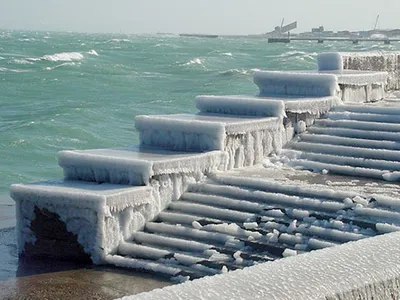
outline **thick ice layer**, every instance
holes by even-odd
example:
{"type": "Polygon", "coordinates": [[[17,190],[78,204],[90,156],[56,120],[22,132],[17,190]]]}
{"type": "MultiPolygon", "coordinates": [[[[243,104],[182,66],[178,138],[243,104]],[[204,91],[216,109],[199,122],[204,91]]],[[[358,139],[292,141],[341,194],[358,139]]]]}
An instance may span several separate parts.
{"type": "MultiPolygon", "coordinates": [[[[57,181],[28,184],[17,184],[11,186],[11,197],[17,202],[17,222],[18,248],[20,253],[24,252],[26,242],[34,243],[36,239],[35,233],[31,231],[30,223],[35,219],[34,208],[45,209],[58,215],[65,224],[68,231],[78,236],[78,241],[83,247],[86,253],[90,255],[94,263],[101,263],[106,255],[115,251],[122,239],[129,238],[131,233],[143,227],[151,214],[148,210],[155,205],[151,187],[132,187],[120,185],[101,184],[72,181],[57,181]]],[[[55,241],[58,236],[54,236],[55,241]]]]}
{"type": "Polygon", "coordinates": [[[293,71],[259,71],[254,73],[254,83],[259,87],[260,91],[259,95],[264,96],[283,95],[317,97],[332,96],[338,95],[339,90],[338,81],[336,75],[326,74],[314,74],[309,72],[293,71]]]}
{"type": "Polygon", "coordinates": [[[196,107],[202,112],[207,113],[220,113],[240,115],[246,115],[271,116],[282,117],[286,116],[286,112],[299,113],[308,113],[318,115],[322,114],[328,111],[333,107],[341,103],[340,98],[332,96],[326,97],[296,97],[292,96],[282,97],[264,97],[240,95],[229,95],[225,96],[196,96],[196,107]]]}
{"type": "Polygon", "coordinates": [[[398,287],[400,283],[400,265],[398,261],[400,256],[398,245],[400,241],[400,233],[393,233],[367,239],[288,258],[271,263],[261,264],[238,271],[197,280],[134,296],[124,297],[125,300],[142,299],[270,299],[344,299],[365,298],[384,299],[400,297],[398,287]]]}
{"type": "Polygon", "coordinates": [[[196,96],[196,107],[203,113],[217,113],[239,115],[260,116],[285,117],[285,106],[283,102],[286,99],[270,98],[264,98],[242,95],[219,96],[207,95],[196,96]]]}
{"type": "Polygon", "coordinates": [[[392,51],[389,52],[385,51],[373,51],[369,52],[360,52],[356,53],[352,52],[343,52],[339,54],[343,57],[343,63],[344,69],[360,70],[379,71],[385,71],[389,73],[388,80],[386,85],[386,90],[398,90],[400,87],[399,66],[400,56],[400,52],[392,51]]]}
{"type": "Polygon", "coordinates": [[[90,181],[137,185],[148,184],[153,176],[168,174],[195,173],[201,172],[205,173],[214,170],[219,169],[223,170],[226,158],[224,153],[217,151],[213,151],[205,153],[190,153],[170,151],[147,147],[127,147],[121,148],[82,150],[63,151],[59,152],[59,164],[64,170],[64,174],[67,179],[76,179],[90,181]]]}
{"type": "Polygon", "coordinates": [[[263,158],[272,153],[273,151],[278,152],[282,146],[283,131],[281,118],[273,117],[237,116],[218,114],[180,114],[178,115],[169,115],[139,116],[136,120],[136,126],[140,132],[140,136],[141,144],[173,150],[184,151],[200,151],[221,150],[226,152],[228,156],[228,168],[248,166],[261,162],[263,158]]]}
{"type": "Polygon", "coordinates": [[[343,61],[342,57],[339,53],[335,52],[329,52],[325,53],[320,53],[317,58],[318,64],[318,68],[321,72],[322,71],[343,70],[343,61]]]}

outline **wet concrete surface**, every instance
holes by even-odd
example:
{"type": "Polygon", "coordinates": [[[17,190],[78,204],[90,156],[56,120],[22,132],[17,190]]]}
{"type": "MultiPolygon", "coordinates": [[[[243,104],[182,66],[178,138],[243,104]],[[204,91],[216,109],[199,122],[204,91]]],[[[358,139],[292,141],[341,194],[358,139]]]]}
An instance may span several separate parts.
{"type": "Polygon", "coordinates": [[[18,257],[15,230],[15,206],[13,201],[6,196],[0,196],[0,300],[29,299],[33,300],[38,299],[113,299],[148,291],[174,284],[166,278],[125,269],[121,269],[105,266],[86,265],[60,261],[23,259],[18,257]]]}

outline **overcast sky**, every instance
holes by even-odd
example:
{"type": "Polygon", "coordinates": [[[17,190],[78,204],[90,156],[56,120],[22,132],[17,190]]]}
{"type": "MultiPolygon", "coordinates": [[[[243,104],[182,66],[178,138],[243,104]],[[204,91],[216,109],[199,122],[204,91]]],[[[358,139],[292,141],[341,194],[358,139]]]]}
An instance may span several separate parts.
{"type": "Polygon", "coordinates": [[[380,15],[378,28],[400,28],[400,0],[278,0],[274,1],[268,0],[0,0],[0,29],[16,29],[93,32],[154,33],[158,32],[187,33],[250,34],[271,31],[275,26],[280,24],[283,17],[286,23],[298,20],[298,31],[308,31],[312,27],[324,25],[327,30],[340,30],[344,29],[355,30],[372,29],[375,23],[376,15],[380,15]]]}

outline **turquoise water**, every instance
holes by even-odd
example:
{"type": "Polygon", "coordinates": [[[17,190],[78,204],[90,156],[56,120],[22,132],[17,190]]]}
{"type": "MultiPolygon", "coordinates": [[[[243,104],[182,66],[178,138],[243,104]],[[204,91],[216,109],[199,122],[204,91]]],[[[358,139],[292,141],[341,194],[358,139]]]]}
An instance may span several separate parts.
{"type": "Polygon", "coordinates": [[[341,51],[400,50],[399,44],[388,45],[368,43],[354,45],[348,42],[336,42],[321,44],[313,42],[294,42],[290,44],[267,44],[264,39],[230,38],[207,39],[173,36],[122,35],[0,31],[0,194],[8,193],[9,185],[14,183],[58,178],[62,178],[62,171],[57,164],[57,151],[65,149],[83,149],[122,146],[138,143],[138,136],[134,128],[134,116],[140,114],[195,112],[194,97],[199,94],[214,94],[257,93],[257,88],[252,82],[252,73],[257,69],[314,69],[316,54],[325,51],[341,51]]]}

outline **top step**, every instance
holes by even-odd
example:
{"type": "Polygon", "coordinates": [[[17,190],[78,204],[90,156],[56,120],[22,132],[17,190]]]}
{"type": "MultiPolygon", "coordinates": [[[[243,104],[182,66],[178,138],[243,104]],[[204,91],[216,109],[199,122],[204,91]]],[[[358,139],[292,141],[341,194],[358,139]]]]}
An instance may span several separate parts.
{"type": "Polygon", "coordinates": [[[221,96],[207,95],[201,95],[196,97],[196,107],[203,113],[218,113],[238,115],[261,116],[267,116],[280,117],[285,116],[287,112],[299,114],[303,113],[307,113],[315,115],[320,115],[327,112],[333,107],[337,106],[341,103],[340,98],[334,96],[318,97],[314,97],[276,96],[264,97],[244,95],[225,95],[221,96]]]}

